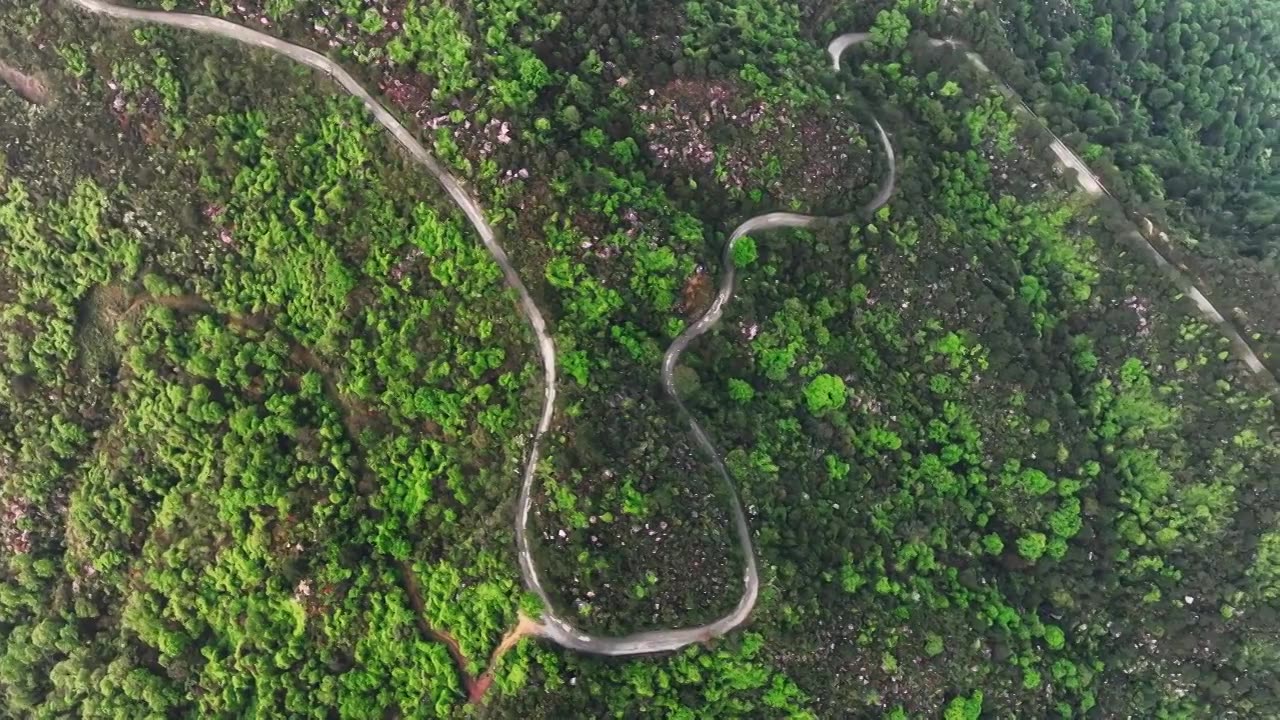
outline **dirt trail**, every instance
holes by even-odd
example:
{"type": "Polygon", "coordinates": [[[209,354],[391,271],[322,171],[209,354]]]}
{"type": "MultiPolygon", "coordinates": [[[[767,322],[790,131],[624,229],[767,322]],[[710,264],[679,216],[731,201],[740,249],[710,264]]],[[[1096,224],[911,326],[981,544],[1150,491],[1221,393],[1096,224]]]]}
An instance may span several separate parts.
{"type": "Polygon", "coordinates": [[[127,318],[149,305],[157,305],[181,312],[202,312],[211,313],[215,312],[213,306],[201,297],[193,294],[171,295],[155,295],[145,292],[134,296],[124,314],[127,318]]]}
{"type": "Polygon", "coordinates": [[[517,625],[506,634],[491,656],[489,664],[492,668],[501,656],[512,647],[521,639],[525,637],[534,637],[541,636],[544,630],[544,625],[519,611],[517,625]]]}
{"type": "Polygon", "coordinates": [[[126,319],[150,305],[161,306],[181,313],[203,313],[216,315],[226,326],[239,330],[265,331],[270,325],[269,319],[259,315],[245,315],[221,313],[202,297],[193,294],[157,295],[144,292],[133,298],[122,315],[122,319],[126,319]]]}
{"type": "Polygon", "coordinates": [[[473,704],[481,702],[484,696],[494,679],[494,673],[502,656],[525,637],[542,637],[545,631],[544,625],[526,616],[523,612],[518,612],[518,623],[505,634],[500,643],[491,654],[486,670],[476,680],[470,690],[470,700],[473,704]]]}
{"type": "Polygon", "coordinates": [[[445,645],[455,665],[469,702],[476,703],[481,701],[488,685],[480,686],[479,680],[470,673],[468,660],[462,652],[459,642],[449,632],[433,628],[427,620],[424,600],[416,574],[408,562],[399,562],[398,567],[405,589],[415,613],[415,617],[421,633],[430,639],[445,645]]]}
{"type": "Polygon", "coordinates": [[[494,680],[494,673],[502,656],[525,637],[542,636],[545,626],[519,612],[517,624],[506,632],[491,654],[484,670],[478,675],[472,675],[469,670],[470,663],[462,651],[459,643],[450,633],[432,627],[426,619],[425,606],[420,586],[412,567],[406,562],[401,562],[399,566],[411,604],[415,611],[420,631],[428,637],[445,645],[457,667],[469,704],[480,704],[494,680]]]}

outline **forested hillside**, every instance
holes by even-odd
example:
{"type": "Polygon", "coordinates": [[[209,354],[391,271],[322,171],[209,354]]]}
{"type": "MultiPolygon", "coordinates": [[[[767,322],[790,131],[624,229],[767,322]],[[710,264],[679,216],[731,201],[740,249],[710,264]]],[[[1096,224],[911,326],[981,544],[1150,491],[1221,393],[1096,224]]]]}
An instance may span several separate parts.
{"type": "Polygon", "coordinates": [[[1280,4],[1273,2],[1134,2],[1130,0],[1048,3],[1017,1],[991,4],[1000,37],[990,37],[986,45],[997,46],[1003,39],[1016,57],[1005,76],[1060,134],[1073,135],[1086,158],[1117,169],[1117,180],[1134,198],[1198,225],[1225,250],[1257,258],[1280,254],[1280,161],[1272,156],[1280,136],[1276,110],[1280,100],[1280,4]]]}
{"type": "Polygon", "coordinates": [[[1280,55],[1280,6],[1273,2],[1188,3],[1184,2],[997,2],[978,2],[963,18],[953,17],[930,29],[971,39],[993,67],[1068,144],[1078,150],[1133,216],[1153,218],[1155,225],[1142,227],[1164,252],[1189,268],[1230,308],[1234,318],[1274,351],[1280,324],[1259,308],[1280,304],[1280,162],[1274,154],[1280,135],[1280,73],[1274,59],[1280,55]]]}
{"type": "Polygon", "coordinates": [[[1280,428],[1275,270],[1278,11],[1267,3],[1068,4],[723,0],[138,0],[136,7],[219,17],[263,34],[254,49],[228,35],[108,18],[69,0],[0,4],[0,706],[8,717],[1047,718],[1280,716],[1280,428]],[[746,623],[670,652],[607,657],[562,647],[549,625],[563,617],[584,637],[610,638],[710,624],[741,605],[752,558],[760,584],[746,623]],[[716,449],[709,457],[662,384],[663,353],[713,307],[724,317],[680,356],[671,383],[716,449]],[[1115,196],[1091,197],[1054,161],[1049,130],[999,84],[1003,82],[1085,159],[1115,196]],[[272,37],[320,52],[351,73],[393,120],[378,117],[332,77],[291,60],[272,37]],[[1258,356],[1257,372],[1169,272],[1178,266],[1258,356]],[[819,221],[727,240],[741,221],[771,212],[812,213],[819,221]],[[1146,216],[1175,237],[1155,241],[1173,265],[1153,264],[1138,233],[1146,216]],[[520,536],[517,502],[526,468],[533,472],[529,534],[520,536]],[[547,605],[520,565],[517,538],[527,540],[547,605]],[[552,395],[540,329],[521,290],[554,340],[552,395]],[[829,40],[865,30],[832,69],[829,40]],[[438,174],[388,124],[402,128],[442,165],[438,174]],[[747,558],[733,528],[738,497],[748,525],[747,558]],[[993,72],[982,70],[950,36],[966,40],[993,72]],[[493,226],[501,258],[475,228],[493,226]],[[551,395],[550,431],[534,433],[551,395]],[[737,286],[716,300],[730,264],[737,286]],[[483,207],[479,224],[458,194],[483,207]]]}

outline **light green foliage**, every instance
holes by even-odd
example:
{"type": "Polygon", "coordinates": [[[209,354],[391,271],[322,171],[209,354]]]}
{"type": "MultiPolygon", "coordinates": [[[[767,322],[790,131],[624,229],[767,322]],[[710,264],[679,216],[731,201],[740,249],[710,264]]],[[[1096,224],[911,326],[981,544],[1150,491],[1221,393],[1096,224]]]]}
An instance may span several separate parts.
{"type": "Polygon", "coordinates": [[[615,142],[611,145],[610,153],[615,160],[623,167],[633,165],[636,161],[639,155],[640,151],[638,146],[633,138],[628,137],[623,140],[615,142]]]}
{"type": "Polygon", "coordinates": [[[386,27],[386,19],[374,9],[368,7],[361,17],[360,26],[361,30],[370,34],[376,34],[386,27]]]}
{"type": "MultiPolygon", "coordinates": [[[[410,0],[405,10],[400,34],[387,45],[387,56],[395,64],[412,66],[419,72],[432,77],[435,81],[432,91],[434,99],[443,101],[463,91],[476,87],[478,81],[473,72],[470,58],[472,42],[462,28],[462,21],[457,12],[446,3],[410,0]]],[[[365,15],[375,12],[371,9],[365,15]]]]}
{"type": "Polygon", "coordinates": [[[1274,601],[1280,597],[1280,532],[1270,532],[1263,535],[1259,544],[1255,560],[1248,572],[1250,579],[1257,585],[1257,597],[1264,601],[1274,601]]]}
{"type": "Polygon", "coordinates": [[[981,716],[984,696],[981,690],[976,690],[969,696],[959,696],[951,700],[947,705],[943,716],[945,720],[976,720],[981,716]]]}
{"type": "Polygon", "coordinates": [[[631,661],[608,670],[607,681],[614,690],[603,698],[611,714],[626,716],[645,708],[671,718],[693,718],[704,703],[710,703],[719,712],[731,717],[774,716],[808,719],[817,717],[807,708],[808,696],[791,679],[764,664],[761,651],[764,641],[760,634],[748,633],[730,647],[710,652],[691,647],[670,659],[661,662],[631,661]]]}
{"type": "Polygon", "coordinates": [[[69,45],[57,47],[57,51],[65,63],[66,69],[68,73],[77,78],[83,78],[89,73],[89,64],[83,47],[77,44],[67,44],[69,45]]]}
{"type": "Polygon", "coordinates": [[[825,56],[814,52],[804,30],[806,21],[800,6],[789,3],[764,2],[760,0],[737,0],[733,2],[706,2],[702,0],[690,0],[684,3],[683,42],[687,56],[696,61],[725,58],[732,48],[753,47],[752,59],[741,59],[733,68],[744,79],[773,98],[787,97],[802,102],[826,96],[818,78],[828,70],[825,56]]]}
{"type": "Polygon", "coordinates": [[[1061,628],[1054,625],[1047,625],[1044,630],[1044,638],[1047,645],[1054,650],[1061,650],[1065,645],[1065,636],[1061,628]]]}
{"type": "Polygon", "coordinates": [[[925,653],[931,657],[936,657],[944,652],[944,643],[943,638],[939,635],[930,633],[926,636],[925,653]]]}
{"type": "Polygon", "coordinates": [[[755,262],[758,257],[757,250],[754,239],[748,236],[740,237],[735,242],[731,252],[732,259],[735,266],[741,268],[745,268],[750,266],[755,262]]]}
{"type": "Polygon", "coordinates": [[[1099,402],[1104,402],[1104,424],[1101,429],[1102,436],[1107,439],[1121,436],[1136,440],[1140,439],[1148,432],[1164,430],[1172,426],[1177,418],[1176,410],[1163,402],[1156,396],[1154,385],[1142,362],[1135,358],[1129,358],[1120,369],[1117,381],[1103,380],[1098,391],[1099,402]]]}
{"type": "Polygon", "coordinates": [[[268,16],[277,21],[281,20],[297,9],[301,0],[267,0],[265,7],[268,16]]]}
{"type": "Polygon", "coordinates": [[[800,300],[792,298],[787,300],[779,311],[770,320],[752,346],[760,369],[768,380],[778,382],[787,378],[800,356],[806,354],[811,348],[826,345],[830,339],[830,334],[821,317],[812,312],[800,300]]]}
{"type": "Polygon", "coordinates": [[[1017,545],[1018,551],[1021,556],[1026,559],[1034,562],[1044,555],[1047,545],[1047,536],[1042,533],[1034,532],[1025,535],[1017,540],[1017,545]]]}
{"type": "Polygon", "coordinates": [[[1004,546],[1003,540],[997,534],[991,533],[983,536],[982,541],[983,548],[989,555],[998,556],[1003,552],[1004,546]]]}
{"type": "MultiPolygon", "coordinates": [[[[243,163],[229,188],[239,196],[227,208],[228,217],[253,244],[245,251],[258,262],[246,264],[227,262],[228,278],[220,292],[240,306],[284,306],[287,326],[305,341],[331,343],[337,334],[346,295],[355,284],[349,270],[343,266],[331,244],[322,239],[324,228],[332,222],[331,216],[344,210],[345,183],[359,182],[367,172],[368,153],[359,140],[373,132],[366,122],[354,121],[336,106],[312,136],[297,136],[293,150],[303,157],[314,158],[320,170],[320,179],[298,195],[290,194],[280,173],[276,151],[260,141],[265,136],[264,119],[258,112],[226,117],[220,122],[227,143],[243,163]],[[262,282],[264,276],[275,282],[262,282]]],[[[429,211],[423,211],[425,223],[420,229],[422,235],[440,237],[440,231],[433,232],[429,211]]],[[[438,276],[449,278],[445,265],[438,276]]]]}
{"type": "Polygon", "coordinates": [[[989,139],[1003,154],[1013,151],[1013,143],[1017,128],[1012,114],[1005,109],[1003,97],[998,93],[993,92],[980,104],[968,112],[965,122],[969,129],[971,143],[978,145],[989,139]]]}
{"type": "Polygon", "coordinates": [[[741,403],[749,403],[755,396],[755,390],[748,382],[735,378],[729,378],[728,385],[729,396],[734,402],[741,403]]]}
{"type": "Polygon", "coordinates": [[[633,478],[627,477],[622,486],[622,500],[621,513],[641,518],[647,517],[650,512],[649,500],[635,487],[633,478]]]}
{"type": "Polygon", "coordinates": [[[530,49],[543,35],[557,27],[562,19],[559,13],[538,11],[528,0],[478,0],[473,7],[493,71],[488,87],[495,105],[520,112],[531,105],[540,91],[551,83],[552,77],[545,63],[530,49]]]}
{"type": "Polygon", "coordinates": [[[417,637],[413,614],[403,593],[392,593],[374,600],[367,617],[367,625],[357,636],[355,651],[363,660],[360,668],[341,676],[337,701],[342,716],[359,717],[380,708],[398,708],[403,712],[415,712],[425,704],[437,717],[449,713],[455,705],[458,691],[457,677],[446,649],[439,643],[427,642],[417,637]]]}
{"type": "Polygon", "coordinates": [[[823,415],[831,411],[843,408],[847,400],[847,391],[843,379],[837,376],[824,373],[813,378],[804,389],[804,393],[806,404],[810,412],[816,415],[823,415]]]}
{"type": "Polygon", "coordinates": [[[18,304],[9,305],[0,320],[10,331],[5,359],[7,373],[16,376],[33,371],[43,382],[56,382],[75,353],[73,341],[76,319],[76,305],[94,285],[105,284],[118,277],[131,278],[140,267],[139,237],[108,222],[108,196],[93,182],[79,182],[65,202],[51,201],[37,206],[22,180],[11,180],[0,200],[0,228],[11,243],[3,257],[4,267],[23,281],[15,288],[18,304]],[[31,309],[42,306],[47,309],[42,316],[31,315],[31,309]],[[31,322],[29,318],[41,317],[39,322],[31,322]]]}
{"type": "Polygon", "coordinates": [[[911,23],[907,15],[897,9],[888,9],[879,11],[870,31],[873,42],[882,47],[889,50],[900,50],[905,47],[908,36],[911,30],[911,23]]]}
{"type": "Polygon", "coordinates": [[[568,351],[564,353],[561,363],[561,367],[567,375],[575,379],[579,385],[587,385],[589,377],[589,362],[586,353],[582,351],[568,351]]]}
{"type": "Polygon", "coordinates": [[[501,559],[492,553],[483,552],[465,573],[444,561],[430,565],[416,564],[413,569],[422,587],[425,618],[431,627],[446,628],[458,642],[463,655],[473,661],[472,673],[479,673],[484,658],[514,621],[514,608],[520,605],[520,589],[510,576],[504,576],[501,559]]]}

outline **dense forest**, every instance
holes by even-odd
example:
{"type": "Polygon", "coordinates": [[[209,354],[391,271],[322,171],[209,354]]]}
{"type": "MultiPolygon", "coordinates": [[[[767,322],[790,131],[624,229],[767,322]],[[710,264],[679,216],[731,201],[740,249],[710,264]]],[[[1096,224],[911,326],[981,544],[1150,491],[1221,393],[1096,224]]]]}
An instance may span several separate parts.
{"type": "Polygon", "coordinates": [[[1280,428],[1276,133],[1280,12],[1273,2],[1197,4],[1160,0],[838,3],[825,0],[134,0],[135,7],[215,16],[325,54],[352,74],[478,199],[554,337],[559,393],[534,480],[531,549],[553,609],[521,577],[513,518],[545,391],[537,344],[516,293],[458,205],[366,108],[329,77],[273,52],[190,31],[105,18],[65,0],[0,4],[0,701],[8,717],[836,718],[1273,717],[1280,715],[1280,428]],[[744,563],[726,490],[659,379],[664,349],[713,305],[726,256],[738,273],[722,322],[685,352],[674,376],[679,395],[713,440],[745,508],[761,589],[746,626],[673,652],[612,658],[560,648],[540,629],[550,611],[603,636],[697,625],[725,615],[740,601],[744,563]],[[1266,365],[1257,373],[1168,271],[1179,267],[1266,365]],[[1110,192],[1094,198],[1053,160],[1054,133],[1084,159],[1110,192]],[[779,210],[830,220],[726,241],[740,221],[779,210]],[[833,68],[827,42],[854,30],[870,33],[833,68]],[[886,206],[868,205],[890,175],[897,181],[886,206]],[[888,129],[896,164],[882,150],[875,122],[888,129]],[[1172,264],[1152,263],[1144,237],[1172,264]]]}
{"type": "Polygon", "coordinates": [[[1035,3],[1022,0],[980,2],[964,17],[929,25],[936,32],[964,35],[974,42],[992,66],[1050,126],[1085,158],[1132,215],[1154,218],[1154,228],[1139,222],[1168,255],[1190,268],[1231,308],[1236,321],[1262,335],[1274,353],[1280,329],[1274,314],[1252,310],[1280,305],[1280,164],[1274,153],[1280,138],[1280,72],[1274,59],[1280,56],[1280,5],[1273,1],[1200,3],[1117,0],[1035,3]]]}
{"type": "Polygon", "coordinates": [[[1061,134],[1073,135],[1086,158],[1098,161],[1134,201],[1160,207],[1178,219],[1195,224],[1224,249],[1253,257],[1280,256],[1280,162],[1272,157],[1280,135],[1275,109],[1280,100],[1280,70],[1273,61],[1280,53],[1280,5],[1274,2],[1148,3],[1129,0],[1102,0],[1049,6],[1025,2],[1002,2],[991,6],[1021,70],[1006,75],[1061,134]]]}

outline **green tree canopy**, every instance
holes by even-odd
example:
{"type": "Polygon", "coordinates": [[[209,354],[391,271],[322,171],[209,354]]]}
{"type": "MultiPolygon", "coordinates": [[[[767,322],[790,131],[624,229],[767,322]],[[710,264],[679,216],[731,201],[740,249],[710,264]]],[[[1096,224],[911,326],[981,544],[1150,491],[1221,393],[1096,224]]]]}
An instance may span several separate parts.
{"type": "Polygon", "coordinates": [[[843,379],[837,376],[823,373],[813,378],[805,388],[804,393],[807,407],[814,415],[823,415],[830,411],[842,408],[845,404],[847,399],[847,390],[843,379]]]}

